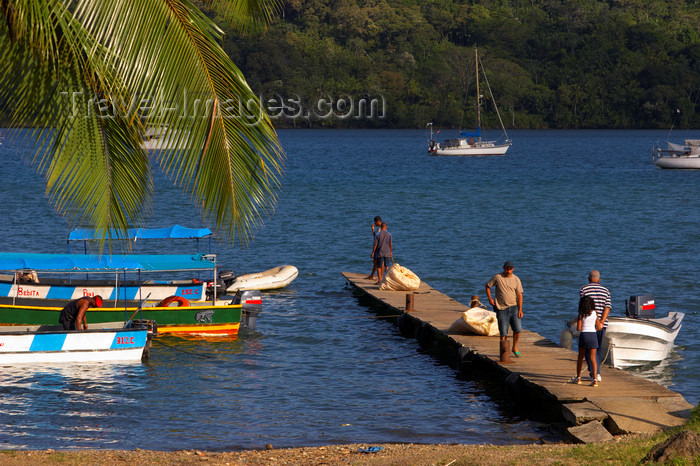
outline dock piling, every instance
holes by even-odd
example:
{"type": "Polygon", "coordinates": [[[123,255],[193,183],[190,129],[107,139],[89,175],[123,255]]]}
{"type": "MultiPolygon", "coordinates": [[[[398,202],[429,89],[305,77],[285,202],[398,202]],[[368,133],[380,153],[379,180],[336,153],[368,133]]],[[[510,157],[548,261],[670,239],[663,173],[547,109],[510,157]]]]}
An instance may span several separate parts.
{"type": "Polygon", "coordinates": [[[499,347],[500,352],[500,356],[499,363],[502,364],[508,364],[512,363],[510,356],[510,345],[508,339],[501,339],[499,347]]]}
{"type": "Polygon", "coordinates": [[[415,294],[412,292],[406,294],[406,301],[405,312],[413,312],[414,310],[414,304],[415,294]]]}

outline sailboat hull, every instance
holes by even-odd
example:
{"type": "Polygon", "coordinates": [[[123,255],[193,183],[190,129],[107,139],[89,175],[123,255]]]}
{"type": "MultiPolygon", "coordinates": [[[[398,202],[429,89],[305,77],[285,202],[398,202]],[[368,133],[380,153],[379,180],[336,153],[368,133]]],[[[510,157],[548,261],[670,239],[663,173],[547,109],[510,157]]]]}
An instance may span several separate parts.
{"type": "Polygon", "coordinates": [[[668,169],[700,169],[700,157],[696,156],[691,156],[662,156],[654,160],[655,165],[661,168],[668,169]]]}
{"type": "Polygon", "coordinates": [[[442,156],[504,156],[511,144],[496,145],[494,144],[469,145],[465,140],[466,144],[454,146],[446,146],[443,144],[437,144],[432,154],[442,156]]]}

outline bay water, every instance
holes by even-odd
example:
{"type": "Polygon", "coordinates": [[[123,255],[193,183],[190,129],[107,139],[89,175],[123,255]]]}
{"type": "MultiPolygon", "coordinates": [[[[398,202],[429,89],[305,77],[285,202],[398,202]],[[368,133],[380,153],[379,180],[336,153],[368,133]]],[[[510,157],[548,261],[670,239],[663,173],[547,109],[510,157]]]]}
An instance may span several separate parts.
{"type": "MultiPolygon", "coordinates": [[[[417,341],[402,337],[395,326],[359,303],[345,283],[340,271],[370,273],[371,218],[381,214],[394,238],[394,258],[434,287],[465,304],[474,293],[484,298],[484,283],[510,259],[524,286],[524,327],[558,342],[564,321],[575,316],[579,290],[591,268],[598,269],[613,298],[612,315],[622,315],[629,295],[654,294],[658,313],[677,311],[687,313],[672,355],[664,363],[633,370],[678,391],[693,405],[700,401],[697,337],[700,216],[697,203],[700,171],[657,169],[651,162],[651,145],[666,138],[668,131],[512,131],[513,146],[505,157],[434,157],[427,154],[427,133],[417,130],[283,130],[279,135],[287,155],[278,206],[246,247],[214,244],[220,265],[244,274],[287,263],[299,267],[299,277],[285,290],[263,294],[263,310],[254,331],[245,330],[236,338],[204,339],[158,338],[147,363],[131,365],[74,365],[62,367],[0,367],[0,448],[46,449],[116,448],[228,450],[246,448],[309,446],[342,443],[527,443],[552,439],[542,425],[519,417],[517,412],[476,381],[460,380],[454,370],[420,350],[417,341]]],[[[4,138],[0,151],[2,165],[0,251],[65,252],[69,223],[55,213],[45,195],[43,181],[25,161],[33,152],[31,145],[4,138]]],[[[156,201],[147,216],[149,228],[181,224],[199,228],[203,223],[191,200],[160,174],[156,176],[156,201]]],[[[192,242],[138,243],[139,252],[192,253],[192,242]]],[[[672,141],[698,137],[695,131],[673,131],[672,141]]]]}

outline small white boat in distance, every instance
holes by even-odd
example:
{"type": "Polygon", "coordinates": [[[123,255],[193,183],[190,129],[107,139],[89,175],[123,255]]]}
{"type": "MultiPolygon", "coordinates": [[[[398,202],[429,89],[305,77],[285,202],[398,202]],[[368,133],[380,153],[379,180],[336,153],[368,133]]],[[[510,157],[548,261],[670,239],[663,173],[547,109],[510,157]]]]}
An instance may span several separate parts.
{"type": "MultiPolygon", "coordinates": [[[[639,295],[631,297],[626,313],[627,317],[608,317],[608,326],[603,339],[602,355],[603,361],[617,368],[624,368],[644,365],[659,362],[667,358],[671,351],[676,337],[682,325],[682,321],[685,314],[680,312],[670,312],[666,317],[655,318],[655,304],[653,295],[639,295]]],[[[567,323],[568,329],[574,337],[578,337],[578,332],[576,328],[576,318],[567,323]]]]}
{"type": "Polygon", "coordinates": [[[696,139],[685,140],[685,145],[676,144],[666,141],[666,147],[654,146],[652,153],[652,158],[655,165],[661,168],[668,169],[700,169],[700,140],[696,139]]]}
{"type": "Polygon", "coordinates": [[[226,281],[227,285],[226,289],[228,293],[246,290],[271,290],[284,288],[298,276],[298,269],[292,265],[282,265],[265,271],[257,273],[253,273],[235,276],[232,282],[226,281]]]}
{"type": "Polygon", "coordinates": [[[106,322],[108,323],[91,324],[88,330],[79,331],[73,330],[67,331],[60,325],[0,326],[0,366],[24,363],[75,363],[127,361],[139,361],[148,356],[150,341],[148,326],[131,322],[126,325],[122,322],[106,322]]]}
{"type": "Polygon", "coordinates": [[[438,142],[433,139],[433,124],[429,122],[430,129],[430,138],[428,150],[432,155],[447,156],[503,156],[512,144],[509,138],[499,112],[484,70],[478,57],[477,49],[475,49],[475,64],[477,127],[474,133],[460,132],[460,138],[448,139],[443,142],[438,142]],[[482,140],[481,133],[481,101],[483,97],[480,93],[479,80],[479,74],[480,68],[483,73],[496,113],[498,117],[505,140],[503,142],[482,140]]]}
{"type": "Polygon", "coordinates": [[[161,150],[179,150],[186,149],[188,144],[189,132],[180,132],[172,130],[166,127],[152,127],[147,129],[142,138],[141,147],[146,150],[150,151],[161,150]]]}

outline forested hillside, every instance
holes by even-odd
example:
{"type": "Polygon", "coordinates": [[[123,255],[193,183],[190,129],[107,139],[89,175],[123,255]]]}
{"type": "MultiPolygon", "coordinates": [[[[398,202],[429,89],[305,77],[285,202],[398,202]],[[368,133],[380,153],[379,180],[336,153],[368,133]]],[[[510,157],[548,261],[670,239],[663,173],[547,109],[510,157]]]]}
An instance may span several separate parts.
{"type": "MultiPolygon", "coordinates": [[[[277,127],[391,127],[424,128],[429,121],[440,127],[471,127],[475,121],[474,46],[478,51],[507,128],[667,128],[674,122],[678,128],[700,127],[700,115],[694,116],[700,92],[700,6],[692,0],[514,0],[510,1],[396,0],[287,0],[275,23],[262,35],[244,38],[227,31],[224,48],[243,72],[254,91],[268,101],[268,109],[277,127]],[[378,111],[374,118],[358,117],[358,105],[362,99],[385,103],[385,112],[378,111]],[[341,99],[355,107],[326,109],[323,102],[341,99]]],[[[489,101],[485,101],[485,127],[499,125],[489,101]]]]}

